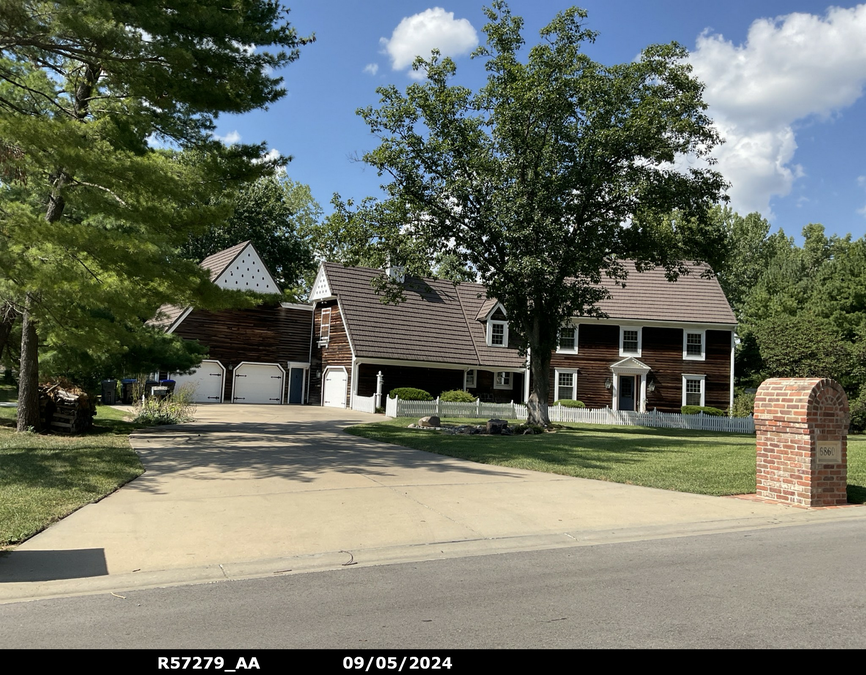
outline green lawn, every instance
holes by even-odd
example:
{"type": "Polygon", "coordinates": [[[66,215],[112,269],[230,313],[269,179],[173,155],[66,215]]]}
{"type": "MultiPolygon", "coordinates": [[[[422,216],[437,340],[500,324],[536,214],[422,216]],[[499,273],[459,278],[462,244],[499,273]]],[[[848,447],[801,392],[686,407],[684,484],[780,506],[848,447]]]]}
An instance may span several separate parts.
{"type": "Polygon", "coordinates": [[[3,381],[0,381],[0,402],[9,402],[17,400],[17,385],[4,383],[3,381]]]}
{"type": "Polygon", "coordinates": [[[96,425],[92,433],[82,436],[39,435],[30,433],[18,434],[14,432],[15,408],[0,407],[0,550],[25,540],[84,505],[99,500],[142,473],[144,469],[128,441],[129,433],[142,426],[123,421],[123,413],[112,408],[100,406],[95,420],[96,425]]]}
{"type": "MultiPolygon", "coordinates": [[[[506,437],[447,435],[436,432],[406,428],[414,420],[402,418],[352,427],[347,431],[355,435],[482,463],[708,495],[754,494],[756,488],[755,435],[634,427],[571,424],[555,432],[539,435],[506,437]]],[[[848,494],[850,503],[866,503],[866,437],[852,435],[849,439],[848,494]]],[[[484,421],[450,419],[442,422],[452,424],[484,421]]]]}

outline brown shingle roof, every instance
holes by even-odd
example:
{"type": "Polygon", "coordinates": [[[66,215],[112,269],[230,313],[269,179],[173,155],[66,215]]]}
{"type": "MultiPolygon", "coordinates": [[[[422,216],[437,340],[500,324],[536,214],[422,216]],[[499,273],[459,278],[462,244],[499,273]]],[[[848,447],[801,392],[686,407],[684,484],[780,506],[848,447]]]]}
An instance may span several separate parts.
{"type": "Polygon", "coordinates": [[[152,319],[146,322],[147,324],[167,331],[186,310],[187,308],[171,305],[162,305],[157,312],[156,316],[152,319]]]}
{"type": "Polygon", "coordinates": [[[667,281],[663,268],[637,273],[632,262],[625,262],[628,273],[626,287],[622,288],[606,277],[602,285],[610,291],[612,297],[599,303],[599,307],[611,318],[692,323],[736,324],[736,319],[716,278],[702,278],[701,274],[709,269],[707,265],[689,266],[690,273],[679,277],[675,283],[667,281]]]}
{"type": "Polygon", "coordinates": [[[225,271],[250,242],[247,240],[229,248],[206,257],[200,264],[201,267],[210,270],[210,280],[213,282],[225,271]]]}
{"type": "MultiPolygon", "coordinates": [[[[248,240],[229,248],[206,257],[199,265],[210,272],[210,281],[214,282],[231,264],[250,242],[248,240]]],[[[188,308],[171,305],[163,305],[158,309],[156,317],[145,323],[167,331],[188,308]]]]}
{"type": "MultiPolygon", "coordinates": [[[[481,321],[496,304],[496,300],[487,298],[484,286],[470,282],[455,286],[448,281],[406,278],[406,301],[396,304],[383,304],[370,283],[383,272],[368,268],[349,268],[333,263],[323,263],[331,291],[338,298],[356,356],[360,358],[381,358],[521,369],[525,362],[515,349],[491,347],[486,344],[486,323],[481,321]]],[[[690,274],[673,283],[667,281],[662,270],[636,273],[632,264],[627,264],[630,274],[623,289],[606,278],[603,285],[611,291],[612,297],[599,305],[611,319],[621,319],[699,323],[735,324],[736,320],[716,279],[699,276],[707,267],[694,267],[690,274]]]]}
{"type": "Polygon", "coordinates": [[[380,270],[365,268],[349,268],[336,264],[324,263],[332,293],[338,297],[356,356],[458,364],[473,366],[481,365],[522,368],[524,362],[513,349],[487,348],[484,324],[474,320],[479,307],[484,301],[484,288],[476,284],[461,284],[458,288],[448,281],[406,278],[405,301],[398,304],[383,304],[371,285],[372,280],[381,274],[380,270]]]}

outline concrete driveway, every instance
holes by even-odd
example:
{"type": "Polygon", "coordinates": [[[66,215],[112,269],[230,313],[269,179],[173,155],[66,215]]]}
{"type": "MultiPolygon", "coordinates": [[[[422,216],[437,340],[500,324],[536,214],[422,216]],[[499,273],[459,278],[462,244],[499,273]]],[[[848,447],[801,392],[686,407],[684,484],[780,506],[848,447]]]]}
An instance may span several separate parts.
{"type": "Polygon", "coordinates": [[[767,527],[864,515],[862,508],[811,511],[741,499],[708,497],[483,465],[362,439],[342,432],[346,426],[382,418],[352,411],[313,407],[216,405],[199,407],[196,423],[149,429],[131,438],[147,472],[98,504],[89,504],[0,559],[0,602],[59,595],[251,577],[362,564],[374,564],[767,527]]]}

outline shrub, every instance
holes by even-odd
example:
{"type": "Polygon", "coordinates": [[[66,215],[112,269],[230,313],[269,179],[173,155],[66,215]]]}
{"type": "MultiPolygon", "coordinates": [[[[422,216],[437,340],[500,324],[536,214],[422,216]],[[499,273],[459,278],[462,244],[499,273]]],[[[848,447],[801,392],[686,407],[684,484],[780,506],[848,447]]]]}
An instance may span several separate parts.
{"type": "Polygon", "coordinates": [[[695,414],[704,413],[705,415],[716,416],[726,416],[726,413],[722,410],[717,408],[706,406],[690,406],[682,406],[681,411],[682,414],[695,414]]]}
{"type": "Polygon", "coordinates": [[[747,417],[753,414],[754,410],[754,405],[755,395],[742,392],[736,392],[734,399],[734,403],[732,409],[732,416],[740,418],[747,417]]]}
{"type": "Polygon", "coordinates": [[[440,400],[444,402],[473,403],[476,401],[476,397],[468,392],[461,390],[452,390],[444,392],[440,395],[440,400]]]}
{"type": "Polygon", "coordinates": [[[196,408],[191,401],[193,391],[192,387],[184,386],[176,390],[174,394],[161,399],[154,397],[135,402],[136,415],[135,422],[155,425],[176,424],[193,420],[196,408]]]}
{"type": "Polygon", "coordinates": [[[576,408],[585,408],[585,404],[581,401],[572,399],[561,399],[563,400],[556,401],[556,405],[559,405],[563,407],[576,408]]]}
{"type": "Polygon", "coordinates": [[[399,397],[401,400],[418,401],[434,401],[433,397],[427,392],[420,389],[408,387],[394,388],[388,393],[389,398],[395,398],[399,397]]]}
{"type": "Polygon", "coordinates": [[[866,391],[862,390],[858,397],[849,399],[850,423],[850,432],[862,433],[866,428],[866,391]]]}

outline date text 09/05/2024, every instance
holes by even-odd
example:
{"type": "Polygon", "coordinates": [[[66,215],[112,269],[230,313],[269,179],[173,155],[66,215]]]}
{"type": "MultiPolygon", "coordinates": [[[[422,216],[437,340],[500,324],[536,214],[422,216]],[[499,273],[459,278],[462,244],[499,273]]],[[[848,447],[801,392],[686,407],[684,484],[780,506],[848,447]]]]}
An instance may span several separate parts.
{"type": "MultiPolygon", "coordinates": [[[[345,656],[342,661],[343,669],[349,671],[379,672],[386,671],[447,670],[452,668],[451,657],[405,655],[401,657],[393,656],[345,656]]],[[[157,660],[157,669],[162,670],[209,670],[229,673],[241,671],[261,669],[258,659],[254,656],[248,658],[238,657],[233,669],[222,656],[184,656],[168,657],[160,656],[157,660]]]]}

